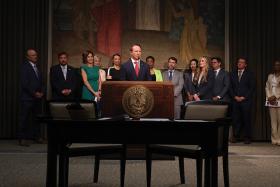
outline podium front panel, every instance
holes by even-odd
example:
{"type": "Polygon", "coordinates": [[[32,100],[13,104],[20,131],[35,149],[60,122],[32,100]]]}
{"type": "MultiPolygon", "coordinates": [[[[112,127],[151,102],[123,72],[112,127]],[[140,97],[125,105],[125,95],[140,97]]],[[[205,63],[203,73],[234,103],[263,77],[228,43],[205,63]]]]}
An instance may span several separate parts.
{"type": "Polygon", "coordinates": [[[103,117],[110,117],[125,114],[122,104],[122,98],[125,91],[129,88],[133,86],[140,85],[144,86],[150,90],[153,94],[154,98],[154,106],[152,110],[148,116],[145,117],[150,118],[165,118],[174,119],[174,97],[173,84],[169,82],[165,82],[143,81],[107,81],[102,84],[102,114],[103,117]]]}

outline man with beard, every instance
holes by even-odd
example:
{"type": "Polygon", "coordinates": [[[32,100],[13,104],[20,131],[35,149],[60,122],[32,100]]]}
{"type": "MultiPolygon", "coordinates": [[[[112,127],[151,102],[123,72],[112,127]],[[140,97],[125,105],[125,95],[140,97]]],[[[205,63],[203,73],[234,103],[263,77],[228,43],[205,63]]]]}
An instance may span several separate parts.
{"type": "Polygon", "coordinates": [[[66,52],[62,52],[58,54],[58,58],[59,64],[52,66],[50,70],[50,81],[52,89],[52,99],[58,101],[75,100],[75,98],[77,87],[77,74],[74,68],[73,67],[68,65],[68,55],[66,52]]]}

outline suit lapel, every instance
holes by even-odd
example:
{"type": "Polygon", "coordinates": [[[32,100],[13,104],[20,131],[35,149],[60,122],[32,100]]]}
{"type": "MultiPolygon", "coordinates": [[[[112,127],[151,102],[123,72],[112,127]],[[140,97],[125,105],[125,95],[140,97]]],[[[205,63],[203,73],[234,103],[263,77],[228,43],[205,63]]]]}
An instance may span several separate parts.
{"type": "Polygon", "coordinates": [[[60,65],[59,66],[58,64],[57,69],[58,74],[62,80],[65,80],[62,69],[60,65]]]}
{"type": "Polygon", "coordinates": [[[234,79],[237,83],[238,84],[239,84],[238,75],[238,70],[236,70],[234,74],[234,79]]]}
{"type": "Polygon", "coordinates": [[[244,70],[241,77],[240,82],[238,79],[238,71],[236,72],[236,76],[238,83],[242,82],[242,80],[244,80],[246,78],[247,72],[245,68],[244,70]]]}
{"type": "Polygon", "coordinates": [[[35,78],[40,81],[41,79],[41,74],[39,70],[38,71],[38,76],[37,76],[35,71],[33,67],[30,63],[30,62],[27,61],[26,63],[27,63],[30,70],[35,78]]]}
{"type": "Polygon", "coordinates": [[[217,74],[216,80],[221,80],[223,76],[224,70],[223,69],[219,69],[221,70],[218,72],[218,76],[217,74]]]}
{"type": "Polygon", "coordinates": [[[144,62],[140,60],[140,70],[138,75],[138,79],[139,78],[143,76],[142,74],[144,73],[144,62]]]}
{"type": "Polygon", "coordinates": [[[57,70],[58,76],[63,80],[65,79],[64,78],[62,70],[60,66],[60,65],[57,66],[57,70]],[[63,78],[63,79],[62,79],[62,78],[63,78]]]}
{"type": "Polygon", "coordinates": [[[72,72],[72,68],[69,66],[67,66],[66,80],[68,80],[70,77],[72,72]]]}
{"type": "Polygon", "coordinates": [[[128,67],[130,71],[131,72],[132,72],[134,79],[137,80],[137,78],[134,67],[133,63],[131,59],[129,59],[128,67]]]}
{"type": "Polygon", "coordinates": [[[172,80],[172,82],[174,85],[177,81],[177,72],[178,71],[174,70],[172,80]]]}

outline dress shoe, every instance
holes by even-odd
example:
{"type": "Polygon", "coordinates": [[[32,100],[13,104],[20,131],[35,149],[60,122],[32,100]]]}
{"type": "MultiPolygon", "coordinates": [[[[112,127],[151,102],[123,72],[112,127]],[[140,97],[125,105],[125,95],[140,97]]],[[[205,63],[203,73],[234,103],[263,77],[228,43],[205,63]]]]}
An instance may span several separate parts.
{"type": "Polygon", "coordinates": [[[27,140],[23,139],[19,139],[19,145],[22,146],[29,147],[30,145],[27,140]]]}
{"type": "Polygon", "coordinates": [[[249,139],[245,139],[244,142],[244,144],[251,144],[251,140],[249,139]]]}

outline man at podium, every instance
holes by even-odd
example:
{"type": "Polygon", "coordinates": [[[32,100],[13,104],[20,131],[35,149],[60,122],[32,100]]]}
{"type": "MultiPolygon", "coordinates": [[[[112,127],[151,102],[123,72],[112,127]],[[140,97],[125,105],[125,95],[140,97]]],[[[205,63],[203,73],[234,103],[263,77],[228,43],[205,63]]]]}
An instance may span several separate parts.
{"type": "Polygon", "coordinates": [[[147,64],[143,61],[141,59],[140,60],[142,51],[141,50],[141,46],[138,44],[133,44],[130,49],[130,54],[131,58],[121,66],[120,80],[127,81],[151,81],[152,79],[150,75],[149,68],[147,64]]]}

